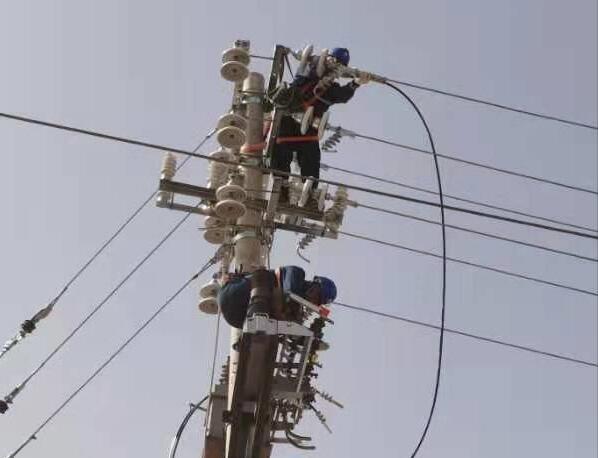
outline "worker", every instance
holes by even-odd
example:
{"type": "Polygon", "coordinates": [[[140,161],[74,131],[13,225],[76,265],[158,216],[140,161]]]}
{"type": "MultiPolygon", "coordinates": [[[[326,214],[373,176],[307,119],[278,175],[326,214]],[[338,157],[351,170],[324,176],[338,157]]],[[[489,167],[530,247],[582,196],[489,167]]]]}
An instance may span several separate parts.
{"type": "MultiPolygon", "coordinates": [[[[348,48],[334,48],[329,55],[330,64],[322,77],[318,77],[314,68],[307,72],[307,76],[296,76],[289,89],[294,92],[293,100],[297,103],[297,98],[302,111],[312,105],[314,119],[320,119],[332,104],[348,102],[353,96],[357,88],[369,82],[371,78],[370,74],[362,72],[359,78],[355,79],[343,86],[333,81],[319,85],[330,73],[335,64],[348,65],[350,57],[348,48]]],[[[293,152],[297,152],[297,159],[302,176],[318,179],[320,172],[321,152],[316,128],[312,125],[302,135],[300,122],[291,113],[282,117],[277,135],[276,144],[273,151],[270,165],[272,169],[290,173],[290,165],[293,159],[293,152]]],[[[280,201],[288,201],[288,183],[285,178],[281,192],[280,201]]],[[[313,189],[317,189],[317,180],[314,184],[313,189]]]]}
{"type": "Polygon", "coordinates": [[[233,327],[242,329],[246,317],[259,313],[266,314],[277,320],[292,321],[298,321],[301,317],[301,307],[285,296],[290,292],[302,297],[315,305],[323,305],[333,302],[337,294],[336,283],[325,277],[315,275],[311,281],[305,281],[305,273],[302,268],[295,266],[284,266],[274,271],[261,269],[249,274],[230,274],[224,278],[224,284],[218,294],[218,302],[223,318],[233,327]]]}

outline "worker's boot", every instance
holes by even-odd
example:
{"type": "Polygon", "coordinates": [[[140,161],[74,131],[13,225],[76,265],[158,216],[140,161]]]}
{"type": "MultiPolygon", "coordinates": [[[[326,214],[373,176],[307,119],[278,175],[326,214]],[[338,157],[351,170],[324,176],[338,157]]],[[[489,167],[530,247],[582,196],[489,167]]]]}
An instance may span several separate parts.
{"type": "Polygon", "coordinates": [[[271,271],[263,269],[259,269],[251,274],[251,291],[248,312],[248,317],[257,314],[261,314],[270,315],[272,300],[274,284],[274,277],[271,271]]]}

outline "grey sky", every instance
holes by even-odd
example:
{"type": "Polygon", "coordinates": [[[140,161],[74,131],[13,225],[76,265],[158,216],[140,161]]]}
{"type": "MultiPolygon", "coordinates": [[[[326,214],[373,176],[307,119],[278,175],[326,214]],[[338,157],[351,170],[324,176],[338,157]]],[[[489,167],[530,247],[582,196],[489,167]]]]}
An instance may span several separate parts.
{"type": "MultiPolygon", "coordinates": [[[[312,42],[318,47],[348,46],[355,66],[390,76],[595,124],[597,120],[597,5],[593,0],[461,1],[296,2],[101,1],[20,1],[0,5],[0,110],[187,149],[193,148],[228,107],[231,87],[218,74],[220,53],[237,38],[250,38],[255,52],[269,53],[277,42],[296,47],[312,42]]],[[[157,185],[161,155],[155,152],[0,119],[0,148],[4,172],[0,184],[4,225],[0,225],[0,277],[2,281],[0,340],[12,335],[22,321],[52,297],[107,236],[157,185]]],[[[448,335],[439,404],[421,458],[595,457],[597,453],[597,370],[448,335]]],[[[170,439],[190,402],[205,396],[208,387],[215,320],[197,312],[197,286],[190,289],[46,429],[21,457],[165,457],[170,439]]],[[[308,457],[406,457],[417,443],[431,403],[438,341],[437,332],[338,309],[319,385],[346,404],[344,412],[321,404],[335,433],[331,436],[311,419],[299,431],[313,435],[319,448],[308,457]]],[[[10,452],[214,251],[195,229],[202,223],[194,217],[27,388],[7,415],[0,417],[0,457],[10,452]]],[[[440,152],[597,189],[597,132],[529,118],[409,90],[426,115],[440,152]]],[[[447,326],[596,361],[598,305],[594,298],[449,264],[447,326]]],[[[440,315],[440,261],[353,240],[313,242],[306,271],[336,277],[343,302],[437,323],[440,315]]],[[[151,206],[66,295],[52,318],[0,363],[0,394],[4,395],[32,369],[181,216],[151,206]]],[[[440,163],[446,192],[597,227],[596,197],[444,162],[440,163]]],[[[597,265],[450,231],[448,254],[593,290],[597,290],[597,265]]],[[[372,86],[360,90],[350,105],[334,108],[331,123],[427,148],[424,129],[410,107],[386,88],[372,86]]],[[[359,140],[344,139],[338,155],[324,155],[325,162],[426,187],[436,186],[431,158],[359,140]]],[[[345,229],[424,249],[441,249],[439,228],[358,209],[347,214],[345,229]]],[[[595,243],[450,213],[447,221],[597,256],[595,243]]],[[[181,444],[179,458],[197,457],[202,444],[201,419],[196,418],[181,444]]],[[[353,192],[357,200],[430,217],[438,211],[353,192]]],[[[294,254],[294,238],[282,233],[275,243],[273,263],[302,263],[294,254]]],[[[204,183],[207,164],[193,160],[178,177],[183,181],[204,183]]],[[[330,172],[330,178],[397,191],[393,188],[330,172]]],[[[290,448],[277,447],[275,458],[304,456],[290,448]]],[[[254,62],[254,70],[267,71],[265,63],[254,62]]]]}

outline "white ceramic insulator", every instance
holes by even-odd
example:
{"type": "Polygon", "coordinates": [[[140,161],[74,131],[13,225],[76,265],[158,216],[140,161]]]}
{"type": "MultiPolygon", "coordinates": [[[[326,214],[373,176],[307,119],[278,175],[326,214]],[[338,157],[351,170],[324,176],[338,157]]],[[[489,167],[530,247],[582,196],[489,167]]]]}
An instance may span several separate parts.
{"type": "MultiPolygon", "coordinates": [[[[229,165],[214,161],[210,161],[209,166],[209,173],[208,188],[217,188],[223,185],[227,182],[228,177],[229,165]]],[[[231,160],[231,154],[223,150],[218,151],[214,152],[209,155],[211,158],[218,159],[231,160]]]]}
{"type": "Polygon", "coordinates": [[[161,178],[165,180],[172,180],[175,176],[177,164],[176,157],[173,153],[169,152],[164,155],[163,160],[161,174],[161,178]]]}

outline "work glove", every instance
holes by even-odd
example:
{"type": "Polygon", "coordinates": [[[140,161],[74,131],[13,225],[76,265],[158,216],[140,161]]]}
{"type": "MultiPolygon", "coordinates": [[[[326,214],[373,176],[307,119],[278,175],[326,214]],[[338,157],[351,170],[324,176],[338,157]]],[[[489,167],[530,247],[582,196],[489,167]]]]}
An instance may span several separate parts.
{"type": "Polygon", "coordinates": [[[372,80],[372,76],[370,73],[361,71],[360,70],[358,78],[354,81],[359,85],[364,85],[368,83],[372,80]]]}

